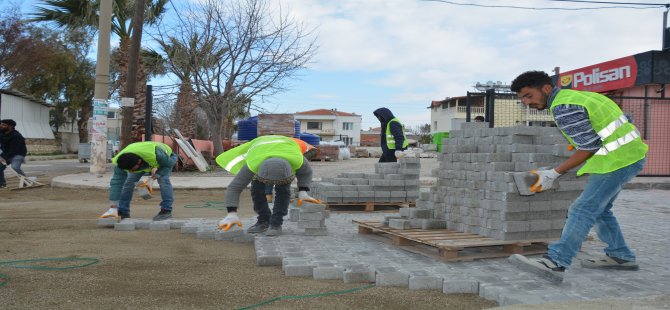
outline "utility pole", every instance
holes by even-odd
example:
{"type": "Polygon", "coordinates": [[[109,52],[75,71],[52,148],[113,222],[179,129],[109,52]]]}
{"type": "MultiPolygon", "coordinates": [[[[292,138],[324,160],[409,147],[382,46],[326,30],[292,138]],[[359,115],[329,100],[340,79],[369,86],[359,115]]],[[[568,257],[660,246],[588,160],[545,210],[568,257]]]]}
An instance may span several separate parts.
{"type": "Polygon", "coordinates": [[[96,174],[99,178],[105,173],[107,161],[107,114],[109,83],[110,51],[110,41],[112,6],[112,0],[102,0],[100,4],[99,32],[97,57],[95,86],[94,91],[92,124],[90,124],[92,136],[91,139],[91,159],[90,172],[96,174]]]}
{"type": "Polygon", "coordinates": [[[122,98],[123,105],[122,112],[121,141],[121,149],[125,147],[132,142],[132,138],[131,134],[134,120],[133,109],[136,92],[137,72],[139,64],[139,59],[144,18],[145,4],[145,0],[135,0],[135,10],[132,22],[132,30],[131,47],[129,55],[129,60],[124,99],[122,98]]]}
{"type": "Polygon", "coordinates": [[[663,22],[662,43],[662,50],[665,51],[670,50],[670,34],[668,33],[670,30],[667,26],[668,10],[670,10],[670,4],[665,4],[666,9],[663,15],[663,22]]]}

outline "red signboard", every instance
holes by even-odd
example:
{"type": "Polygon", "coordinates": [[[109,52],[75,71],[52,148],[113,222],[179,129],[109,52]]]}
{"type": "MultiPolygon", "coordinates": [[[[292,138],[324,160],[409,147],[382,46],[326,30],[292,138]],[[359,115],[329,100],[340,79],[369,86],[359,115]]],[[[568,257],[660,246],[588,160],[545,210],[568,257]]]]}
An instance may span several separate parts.
{"type": "Polygon", "coordinates": [[[565,88],[597,92],[602,92],[634,86],[637,75],[637,64],[633,56],[629,56],[567,72],[560,74],[558,83],[561,88],[565,88]]]}

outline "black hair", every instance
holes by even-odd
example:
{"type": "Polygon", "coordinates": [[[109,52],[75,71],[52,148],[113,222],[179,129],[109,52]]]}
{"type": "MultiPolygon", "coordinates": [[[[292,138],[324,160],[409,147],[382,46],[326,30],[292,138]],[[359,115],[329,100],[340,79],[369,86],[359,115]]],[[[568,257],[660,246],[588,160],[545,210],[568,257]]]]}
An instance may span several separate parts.
{"type": "Polygon", "coordinates": [[[14,127],[16,126],[16,122],[14,120],[10,119],[4,119],[0,121],[0,123],[3,123],[11,126],[14,127]]]}
{"type": "Polygon", "coordinates": [[[474,119],[475,121],[480,122],[484,122],[485,120],[484,116],[479,115],[481,116],[476,116],[474,119]]]}
{"type": "Polygon", "coordinates": [[[138,162],[142,158],[137,155],[132,153],[124,153],[118,156],[116,164],[117,162],[118,167],[125,170],[129,170],[136,166],[138,162]]]}
{"type": "Polygon", "coordinates": [[[510,88],[514,92],[518,93],[522,88],[526,87],[537,88],[541,88],[546,85],[554,86],[553,80],[551,78],[548,74],[542,71],[528,71],[523,73],[513,80],[510,88]]]}

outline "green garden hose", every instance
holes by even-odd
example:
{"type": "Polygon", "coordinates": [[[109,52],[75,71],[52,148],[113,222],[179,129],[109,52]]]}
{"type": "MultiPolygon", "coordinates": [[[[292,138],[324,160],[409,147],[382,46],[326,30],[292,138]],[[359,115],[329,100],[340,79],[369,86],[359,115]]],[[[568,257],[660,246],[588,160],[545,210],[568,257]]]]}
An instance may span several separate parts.
{"type": "MultiPolygon", "coordinates": [[[[95,264],[99,262],[99,259],[93,258],[44,258],[42,259],[14,260],[8,261],[0,261],[0,267],[4,266],[12,268],[22,268],[42,270],[62,270],[86,267],[95,264]],[[50,262],[54,262],[54,261],[58,262],[67,261],[85,261],[80,264],[67,266],[57,267],[52,267],[36,265],[30,263],[50,262]]],[[[0,274],[0,287],[6,285],[9,281],[9,277],[5,274],[0,274]]]]}

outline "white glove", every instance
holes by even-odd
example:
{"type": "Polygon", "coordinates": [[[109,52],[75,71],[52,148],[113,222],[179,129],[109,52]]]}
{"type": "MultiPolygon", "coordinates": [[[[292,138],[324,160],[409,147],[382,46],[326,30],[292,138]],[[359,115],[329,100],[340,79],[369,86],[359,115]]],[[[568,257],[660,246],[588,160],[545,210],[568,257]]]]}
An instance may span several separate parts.
{"type": "Polygon", "coordinates": [[[312,197],[308,195],[306,191],[299,191],[298,196],[297,205],[299,206],[301,205],[303,201],[305,201],[313,203],[321,203],[319,200],[312,197]]]}
{"type": "Polygon", "coordinates": [[[396,150],[394,154],[397,160],[398,159],[402,158],[406,155],[401,151],[398,151],[396,150]]]}
{"type": "Polygon", "coordinates": [[[158,168],[152,168],[151,171],[151,178],[153,179],[155,179],[159,176],[155,173],[157,173],[158,168]]]}
{"type": "Polygon", "coordinates": [[[110,207],[106,212],[102,214],[99,218],[109,218],[111,217],[118,218],[118,210],[117,208],[113,206],[114,207],[110,207]]]}
{"type": "Polygon", "coordinates": [[[0,164],[1,164],[6,166],[7,164],[7,162],[2,158],[0,158],[0,164]]]}
{"type": "Polygon", "coordinates": [[[552,188],[554,182],[557,178],[561,176],[555,169],[548,170],[532,170],[529,172],[535,174],[539,177],[536,183],[530,187],[530,192],[540,192],[545,191],[552,188]]]}
{"type": "Polygon", "coordinates": [[[219,221],[218,226],[219,230],[227,231],[235,225],[236,225],[240,228],[242,228],[242,224],[239,218],[236,213],[232,212],[231,212],[223,219],[219,221]]]}

